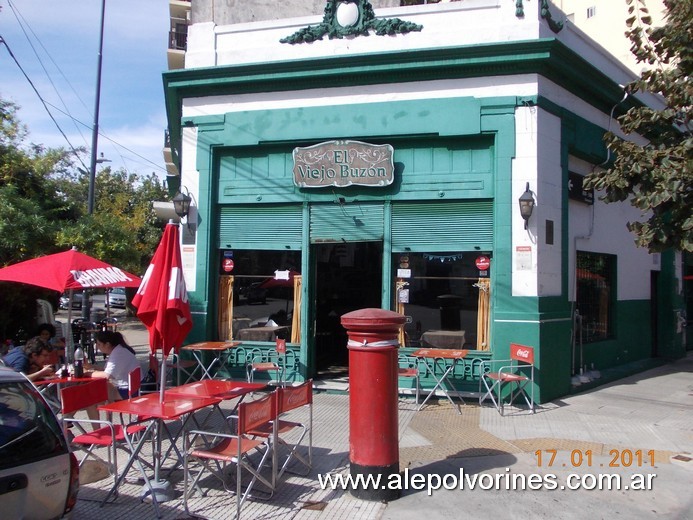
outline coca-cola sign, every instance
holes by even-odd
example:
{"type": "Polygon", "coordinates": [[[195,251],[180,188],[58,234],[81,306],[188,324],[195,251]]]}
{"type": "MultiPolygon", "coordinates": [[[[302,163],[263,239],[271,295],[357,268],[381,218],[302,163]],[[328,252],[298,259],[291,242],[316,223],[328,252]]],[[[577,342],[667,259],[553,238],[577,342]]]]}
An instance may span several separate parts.
{"type": "Polygon", "coordinates": [[[343,140],[341,141],[330,141],[307,147],[296,147],[293,152],[294,166],[293,171],[295,185],[304,188],[332,186],[343,187],[353,185],[376,186],[387,186],[393,182],[394,165],[393,160],[393,148],[389,145],[375,145],[357,141],[343,140]]]}
{"type": "Polygon", "coordinates": [[[511,344],[511,357],[514,359],[523,361],[533,365],[533,358],[534,348],[526,346],[517,344],[511,344]]]}

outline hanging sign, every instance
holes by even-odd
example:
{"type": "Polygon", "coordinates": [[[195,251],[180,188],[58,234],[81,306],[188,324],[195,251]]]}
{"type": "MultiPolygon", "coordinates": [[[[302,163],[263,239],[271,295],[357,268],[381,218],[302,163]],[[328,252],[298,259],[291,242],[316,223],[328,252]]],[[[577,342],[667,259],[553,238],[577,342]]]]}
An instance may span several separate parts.
{"type": "Polygon", "coordinates": [[[316,188],[330,186],[340,187],[353,185],[374,186],[378,187],[390,185],[393,181],[394,166],[393,159],[393,147],[389,145],[377,145],[351,140],[330,141],[307,147],[298,147],[293,150],[294,169],[294,185],[303,188],[316,188]]]}

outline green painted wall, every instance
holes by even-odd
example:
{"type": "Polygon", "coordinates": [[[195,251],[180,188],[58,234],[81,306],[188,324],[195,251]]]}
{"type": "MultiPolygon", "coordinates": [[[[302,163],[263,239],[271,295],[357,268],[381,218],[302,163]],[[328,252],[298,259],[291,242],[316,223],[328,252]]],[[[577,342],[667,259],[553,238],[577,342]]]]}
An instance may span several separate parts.
{"type": "MultiPolygon", "coordinates": [[[[173,146],[180,142],[180,125],[198,126],[197,168],[200,176],[196,290],[190,294],[196,326],[187,341],[215,337],[216,291],[215,263],[218,233],[217,204],[289,202],[303,205],[304,221],[308,220],[308,203],[332,200],[329,190],[301,192],[290,184],[289,150],[325,140],[349,138],[376,143],[388,142],[401,152],[397,173],[404,181],[376,193],[356,187],[339,192],[364,201],[385,199],[385,214],[389,214],[388,200],[429,200],[492,199],[494,215],[491,340],[495,357],[507,357],[510,341],[537,347],[537,400],[543,402],[570,392],[571,349],[571,308],[567,298],[568,277],[564,275],[561,295],[548,298],[520,298],[512,296],[511,271],[511,221],[517,202],[511,197],[511,169],[515,151],[515,107],[537,105],[562,119],[561,152],[563,167],[563,270],[565,274],[570,252],[568,236],[567,161],[569,154],[600,164],[606,157],[602,136],[605,130],[542,98],[454,98],[233,113],[191,118],[180,118],[182,98],[364,84],[388,83],[496,75],[502,64],[504,74],[540,74],[607,114],[623,95],[620,88],[558,42],[549,39],[519,44],[486,46],[470,58],[463,49],[436,49],[407,53],[301,61],[274,65],[271,71],[263,66],[214,68],[173,72],[164,75],[173,146]],[[232,178],[236,159],[247,177],[232,178]],[[408,176],[411,163],[415,174],[426,169],[429,177],[408,176]],[[262,177],[262,172],[278,172],[279,178],[262,177]],[[449,152],[431,151],[445,142],[449,152]],[[449,142],[459,141],[459,151],[449,149],[449,142]]],[[[585,351],[601,364],[618,363],[649,356],[649,331],[629,328],[634,315],[650,316],[647,302],[617,302],[615,340],[592,345],[585,351]]],[[[673,255],[663,255],[659,292],[659,354],[672,358],[682,355],[681,335],[675,332],[676,309],[682,306],[673,274],[673,255]]],[[[306,368],[312,363],[303,347],[300,360],[306,368]]],[[[306,252],[311,241],[305,229],[301,245],[306,252]]],[[[309,280],[304,285],[304,299],[312,293],[309,280]]],[[[390,301],[389,287],[383,287],[383,301],[390,301]]],[[[303,272],[310,267],[305,254],[303,272]]],[[[616,111],[626,110],[629,100],[616,111]]],[[[304,315],[304,331],[310,328],[304,315]]],[[[390,265],[385,253],[384,266],[390,265]]]]}

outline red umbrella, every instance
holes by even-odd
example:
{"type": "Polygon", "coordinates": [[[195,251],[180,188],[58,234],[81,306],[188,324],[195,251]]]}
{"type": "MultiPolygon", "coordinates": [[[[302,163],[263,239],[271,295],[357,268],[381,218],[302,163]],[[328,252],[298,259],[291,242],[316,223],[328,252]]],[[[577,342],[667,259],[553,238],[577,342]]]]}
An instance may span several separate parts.
{"type": "Polygon", "coordinates": [[[163,352],[160,373],[161,381],[160,385],[161,399],[163,399],[165,376],[165,360],[171,350],[178,352],[185,338],[192,328],[192,319],[183,275],[178,225],[170,222],[166,227],[164,234],[132,302],[133,306],[138,307],[137,315],[149,331],[150,341],[150,350],[153,355],[158,349],[163,352]]]}
{"type": "Polygon", "coordinates": [[[138,287],[141,282],[141,278],[82,253],[73,248],[64,252],[36,258],[22,262],[0,269],[0,281],[5,281],[29,284],[50,289],[61,292],[72,289],[122,287],[138,287]]]}
{"type": "MultiPolygon", "coordinates": [[[[75,247],[67,251],[36,258],[22,262],[0,269],[0,281],[23,283],[50,289],[61,292],[69,291],[68,318],[68,324],[71,323],[73,289],[123,287],[138,287],[142,280],[137,276],[122,270],[107,263],[80,252],[75,247]]],[[[72,343],[72,335],[68,333],[68,356],[70,355],[72,343]]]]}

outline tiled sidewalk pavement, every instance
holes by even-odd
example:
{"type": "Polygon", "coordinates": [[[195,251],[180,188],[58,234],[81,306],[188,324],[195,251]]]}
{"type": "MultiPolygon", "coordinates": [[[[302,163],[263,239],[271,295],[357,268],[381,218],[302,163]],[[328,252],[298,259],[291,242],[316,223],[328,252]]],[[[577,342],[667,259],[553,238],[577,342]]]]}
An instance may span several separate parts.
{"type": "MultiPolygon", "coordinates": [[[[242,517],[256,519],[310,519],[314,518],[347,519],[377,519],[386,505],[376,502],[368,502],[355,499],[343,491],[320,490],[317,474],[348,472],[349,457],[348,424],[348,396],[320,393],[314,395],[313,438],[313,469],[309,475],[304,477],[286,473],[277,491],[269,501],[247,501],[242,510],[242,517]]],[[[90,484],[81,485],[78,504],[72,518],[97,518],[104,519],[131,518],[154,518],[154,508],[148,500],[142,504],[139,498],[143,483],[124,483],[116,500],[100,508],[98,500],[103,498],[112,484],[112,478],[108,477],[90,484]]],[[[196,494],[189,501],[189,506],[194,513],[202,517],[218,519],[233,518],[235,514],[235,496],[222,490],[218,480],[205,498],[196,494]]],[[[173,470],[169,479],[176,491],[177,499],[160,504],[163,519],[186,518],[181,497],[183,486],[183,472],[181,468],[173,470]]],[[[409,411],[401,410],[399,415],[401,428],[405,429],[414,412],[411,406],[409,411]]],[[[307,420],[307,413],[298,410],[293,417],[299,420],[307,420]]],[[[129,480],[133,481],[140,473],[134,469],[129,472],[129,480]]],[[[118,464],[124,465],[126,457],[122,454],[118,464]]],[[[223,409],[231,409],[231,404],[224,404],[223,409]]],[[[169,473],[164,469],[161,474],[165,477],[169,473]]],[[[167,445],[165,441],[163,451],[167,445]]]]}
{"type": "MultiPolygon", "coordinates": [[[[621,380],[591,392],[575,395],[543,405],[535,415],[511,412],[503,418],[490,406],[480,407],[470,398],[460,414],[446,401],[441,400],[416,413],[412,400],[399,399],[400,467],[420,471],[446,472],[460,464],[471,471],[520,463],[518,471],[536,471],[531,455],[537,450],[591,451],[597,456],[607,454],[612,447],[654,450],[659,471],[675,476],[680,473],[670,470],[676,453],[690,461],[692,443],[690,415],[691,408],[693,356],[649,372],[621,380]]],[[[307,477],[286,474],[275,496],[268,502],[246,502],[241,516],[251,519],[379,519],[403,515],[402,507],[418,506],[435,515],[430,502],[415,498],[414,504],[403,499],[387,504],[357,500],[345,491],[320,490],[317,474],[336,473],[349,474],[349,400],[348,395],[314,393],[314,469],[307,477]]],[[[105,479],[82,487],[79,502],[73,518],[154,518],[154,511],[150,503],[140,503],[138,496],[142,485],[126,484],[121,489],[121,497],[99,509],[98,504],[84,499],[103,497],[112,480],[105,479]]],[[[190,502],[193,511],[207,518],[234,518],[235,499],[219,487],[204,498],[196,495],[190,502]]],[[[161,505],[163,518],[186,518],[180,497],[183,486],[181,468],[170,475],[179,498],[161,505]]],[[[672,492],[663,479],[664,493],[658,497],[660,506],[672,492]]],[[[468,494],[452,498],[451,507],[463,507],[454,500],[469,500],[468,494]]],[[[505,508],[505,500],[511,495],[497,495],[495,500],[505,508]]],[[[297,417],[305,420],[305,414],[296,410],[297,417]]],[[[528,501],[544,495],[528,495],[528,501]]],[[[693,462],[681,463],[689,468],[693,462]]],[[[582,511],[577,503],[574,511],[582,511]]],[[[540,507],[532,501],[531,508],[540,507]]]]}

